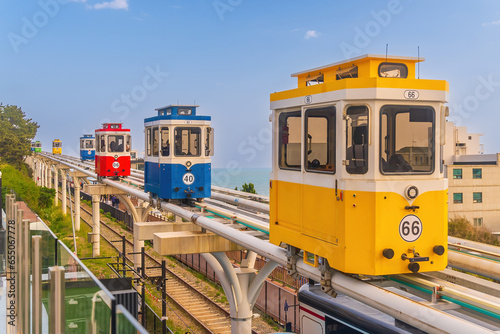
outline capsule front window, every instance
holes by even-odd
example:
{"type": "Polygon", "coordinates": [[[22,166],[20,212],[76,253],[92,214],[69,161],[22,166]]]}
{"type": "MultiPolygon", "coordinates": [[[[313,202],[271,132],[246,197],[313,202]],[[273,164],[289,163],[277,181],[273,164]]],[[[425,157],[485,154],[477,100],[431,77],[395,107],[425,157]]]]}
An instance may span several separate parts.
{"type": "Polygon", "coordinates": [[[398,106],[386,105],[381,108],[380,167],[383,174],[391,173],[400,174],[430,174],[434,171],[435,147],[434,143],[435,133],[435,113],[433,107],[423,106],[398,106]]]}

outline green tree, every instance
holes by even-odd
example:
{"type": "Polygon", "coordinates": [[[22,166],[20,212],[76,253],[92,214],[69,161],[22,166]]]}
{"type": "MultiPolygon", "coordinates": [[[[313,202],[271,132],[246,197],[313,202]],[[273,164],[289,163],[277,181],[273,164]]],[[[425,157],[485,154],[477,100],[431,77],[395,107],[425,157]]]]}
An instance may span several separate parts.
{"type": "Polygon", "coordinates": [[[52,206],[54,201],[55,195],[55,189],[51,189],[44,187],[39,188],[40,194],[38,200],[38,207],[42,209],[47,208],[52,206]]]}
{"type": "Polygon", "coordinates": [[[25,114],[19,107],[12,105],[7,105],[5,106],[0,104],[0,156],[3,162],[9,163],[18,169],[27,169],[23,161],[25,156],[31,154],[31,141],[35,136],[39,127],[37,123],[32,121],[31,119],[27,119],[25,114]]]}
{"type": "Polygon", "coordinates": [[[242,185],[242,191],[245,192],[255,194],[257,194],[256,189],[255,191],[254,184],[252,183],[248,183],[250,184],[244,183],[246,184],[242,185]]]}

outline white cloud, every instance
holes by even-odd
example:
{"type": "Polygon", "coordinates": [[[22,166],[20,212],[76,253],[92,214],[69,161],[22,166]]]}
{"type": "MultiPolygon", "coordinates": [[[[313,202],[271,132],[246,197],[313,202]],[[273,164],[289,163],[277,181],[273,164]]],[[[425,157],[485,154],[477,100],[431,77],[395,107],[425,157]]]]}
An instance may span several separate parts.
{"type": "Polygon", "coordinates": [[[497,21],[485,22],[481,25],[483,26],[489,26],[496,25],[500,25],[500,20],[495,20],[497,21]]]}
{"type": "Polygon", "coordinates": [[[316,38],[319,36],[318,32],[314,30],[311,30],[307,31],[304,37],[305,39],[316,38]]]}
{"type": "Polygon", "coordinates": [[[113,9],[123,9],[128,10],[128,0],[111,0],[113,1],[109,1],[96,4],[91,7],[94,9],[104,9],[108,8],[113,9]]]}

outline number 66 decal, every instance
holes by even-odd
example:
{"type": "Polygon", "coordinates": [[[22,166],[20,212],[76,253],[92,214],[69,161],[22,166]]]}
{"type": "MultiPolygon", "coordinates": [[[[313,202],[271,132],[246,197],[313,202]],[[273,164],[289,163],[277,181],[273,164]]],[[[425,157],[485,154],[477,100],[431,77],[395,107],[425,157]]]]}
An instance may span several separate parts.
{"type": "Polygon", "coordinates": [[[421,220],[417,216],[413,215],[406,215],[401,221],[399,225],[399,233],[403,240],[408,242],[412,242],[418,239],[421,235],[423,227],[421,220]]]}

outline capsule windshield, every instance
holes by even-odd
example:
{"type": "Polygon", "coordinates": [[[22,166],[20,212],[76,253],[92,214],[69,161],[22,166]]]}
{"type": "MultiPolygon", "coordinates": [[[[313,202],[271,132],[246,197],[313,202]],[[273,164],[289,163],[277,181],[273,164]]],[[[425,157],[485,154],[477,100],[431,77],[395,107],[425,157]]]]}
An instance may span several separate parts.
{"type": "Polygon", "coordinates": [[[201,144],[200,146],[201,129],[197,127],[190,128],[182,127],[177,127],[174,132],[175,148],[175,156],[201,156],[201,144]]]}
{"type": "Polygon", "coordinates": [[[122,135],[109,135],[108,138],[108,152],[124,152],[124,136],[122,135]]]}
{"type": "Polygon", "coordinates": [[[435,153],[434,144],[435,120],[433,108],[421,106],[416,107],[404,106],[384,106],[381,110],[381,157],[380,161],[382,173],[406,173],[410,174],[425,173],[432,173],[434,169],[434,157],[435,153]]]}

